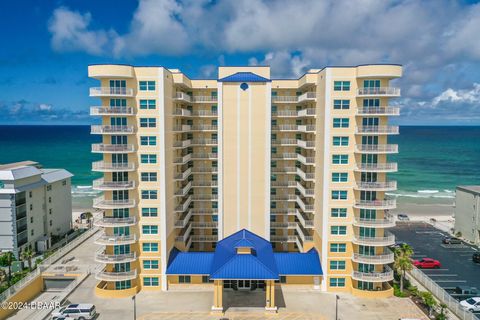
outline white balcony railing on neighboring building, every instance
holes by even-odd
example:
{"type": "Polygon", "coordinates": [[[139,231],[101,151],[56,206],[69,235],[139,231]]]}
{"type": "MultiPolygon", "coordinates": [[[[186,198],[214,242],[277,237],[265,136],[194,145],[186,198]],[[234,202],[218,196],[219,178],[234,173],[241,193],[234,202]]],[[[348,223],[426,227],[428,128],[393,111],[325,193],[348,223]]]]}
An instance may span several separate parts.
{"type": "Polygon", "coordinates": [[[357,95],[360,96],[389,96],[396,97],[400,96],[401,93],[400,88],[392,87],[365,87],[363,88],[359,88],[357,91],[357,95]]]}

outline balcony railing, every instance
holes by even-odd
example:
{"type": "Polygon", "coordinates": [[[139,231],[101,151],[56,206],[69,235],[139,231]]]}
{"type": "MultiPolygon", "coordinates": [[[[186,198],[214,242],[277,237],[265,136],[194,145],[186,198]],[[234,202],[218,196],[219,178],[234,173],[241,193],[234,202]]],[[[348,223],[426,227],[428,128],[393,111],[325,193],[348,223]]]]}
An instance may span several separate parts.
{"type": "Polygon", "coordinates": [[[218,101],[218,100],[217,96],[198,96],[194,95],[192,98],[192,102],[197,103],[213,103],[218,101]]]}
{"type": "Polygon", "coordinates": [[[218,222],[192,222],[192,227],[195,229],[206,229],[217,228],[218,226],[218,222]]]}
{"type": "Polygon", "coordinates": [[[193,210],[191,208],[188,212],[179,217],[177,221],[175,221],[175,225],[174,223],[175,228],[183,228],[190,222],[190,218],[191,218],[193,214],[193,210]]]}
{"type": "Polygon", "coordinates": [[[177,196],[181,196],[181,197],[185,196],[189,192],[192,187],[192,182],[188,182],[187,184],[181,187],[176,191],[175,191],[174,195],[177,196]]]}
{"type": "Polygon", "coordinates": [[[303,164],[308,165],[314,165],[315,163],[315,158],[313,157],[307,157],[300,154],[297,154],[297,160],[303,164]]]}
{"type": "Polygon", "coordinates": [[[191,125],[176,125],[173,127],[173,131],[176,132],[183,132],[190,131],[191,129],[191,125]]]}
{"type": "Polygon", "coordinates": [[[199,174],[206,173],[204,174],[214,173],[218,172],[218,167],[199,166],[195,166],[190,169],[192,169],[192,173],[199,174]]]}
{"type": "Polygon", "coordinates": [[[96,190],[129,190],[134,188],[135,186],[135,182],[133,181],[107,181],[106,182],[104,178],[100,178],[93,181],[93,189],[96,190]]]}
{"type": "Polygon", "coordinates": [[[357,253],[354,253],[352,259],[353,261],[358,263],[373,264],[386,264],[393,263],[394,261],[394,253],[387,253],[376,255],[369,255],[357,253]]]}
{"type": "Polygon", "coordinates": [[[218,236],[214,235],[192,235],[191,238],[193,242],[217,242],[218,240],[218,236]]]}
{"type": "Polygon", "coordinates": [[[94,221],[94,225],[102,227],[121,227],[132,226],[136,224],[136,218],[134,217],[117,218],[111,217],[101,217],[103,218],[95,219],[94,221]]]}
{"type": "Polygon", "coordinates": [[[363,88],[359,88],[357,91],[357,95],[360,96],[384,96],[399,97],[401,93],[400,88],[392,87],[367,87],[363,88]]]}
{"type": "Polygon", "coordinates": [[[297,154],[295,153],[279,153],[277,154],[272,154],[271,157],[272,159],[277,160],[296,160],[297,158],[297,154]]]}
{"type": "Polygon", "coordinates": [[[295,215],[295,213],[296,209],[294,208],[278,207],[274,209],[270,209],[270,214],[275,215],[295,215]]]}
{"type": "Polygon", "coordinates": [[[296,167],[277,167],[275,168],[271,168],[271,172],[279,174],[295,174],[297,169],[296,167]]]}
{"type": "Polygon", "coordinates": [[[271,228],[282,229],[295,229],[297,225],[297,223],[295,222],[271,222],[270,225],[271,228]]]}
{"type": "Polygon", "coordinates": [[[316,110],[313,108],[308,108],[306,109],[300,110],[298,111],[298,115],[299,117],[314,116],[316,115],[316,110]]]}
{"type": "Polygon", "coordinates": [[[187,170],[181,173],[177,174],[174,176],[174,180],[184,180],[189,176],[192,174],[192,168],[188,168],[187,170]]]}
{"type": "Polygon", "coordinates": [[[100,252],[95,255],[95,261],[102,263],[126,263],[135,261],[137,259],[135,253],[117,254],[107,254],[104,252],[100,252]]]}
{"type": "Polygon", "coordinates": [[[360,190],[383,191],[389,191],[396,190],[397,188],[397,181],[386,181],[384,182],[357,182],[355,189],[360,190]]]}
{"type": "Polygon", "coordinates": [[[389,246],[394,244],[395,242],[395,236],[389,232],[385,232],[385,236],[372,237],[360,236],[355,234],[353,238],[353,243],[358,244],[356,245],[377,246],[389,246]]]}
{"type": "Polygon", "coordinates": [[[311,141],[297,140],[297,146],[301,147],[305,149],[313,149],[315,146],[315,141],[311,141]]]}
{"type": "Polygon", "coordinates": [[[95,276],[96,279],[102,281],[121,281],[132,280],[136,278],[137,276],[137,271],[135,270],[131,271],[119,272],[111,272],[103,270],[103,271],[97,273],[95,276]]]}
{"type": "Polygon", "coordinates": [[[192,181],[192,186],[195,187],[214,187],[218,186],[218,181],[211,180],[207,180],[201,181],[203,180],[195,181],[196,180],[192,181]]]}
{"type": "Polygon", "coordinates": [[[272,111],[272,116],[275,117],[296,117],[298,116],[298,112],[295,110],[280,110],[276,111],[272,111]]]}
{"type": "Polygon", "coordinates": [[[303,132],[310,132],[315,133],[316,128],[315,125],[298,125],[298,131],[303,132]]]}
{"type": "Polygon", "coordinates": [[[357,165],[355,169],[357,171],[372,172],[396,172],[398,169],[397,163],[361,163],[357,165]]]}
{"type": "Polygon", "coordinates": [[[297,103],[307,101],[315,101],[316,99],[316,93],[314,92],[307,92],[303,94],[298,96],[272,96],[272,102],[277,103],[297,103]]]}
{"type": "Polygon", "coordinates": [[[194,159],[216,159],[218,158],[218,154],[216,153],[193,153],[192,155],[191,153],[191,158],[194,159]]]}
{"type": "Polygon", "coordinates": [[[91,107],[90,110],[90,115],[95,116],[105,116],[103,115],[110,116],[108,115],[125,116],[134,115],[134,109],[131,107],[111,107],[101,106],[97,106],[95,107],[91,107]]]}
{"type": "Polygon", "coordinates": [[[201,145],[199,146],[206,145],[216,145],[218,144],[218,140],[216,139],[193,139],[191,143],[193,145],[201,145]]]}
{"type": "Polygon", "coordinates": [[[184,156],[175,158],[174,161],[175,164],[184,164],[188,162],[192,159],[192,154],[187,154],[184,156]]]}
{"type": "Polygon", "coordinates": [[[270,238],[271,241],[274,242],[287,242],[292,243],[296,241],[297,240],[297,236],[291,235],[293,236],[273,236],[273,234],[270,238]]]}
{"type": "Polygon", "coordinates": [[[386,216],[385,218],[381,219],[369,219],[365,218],[355,217],[354,224],[356,226],[362,227],[379,228],[387,228],[394,227],[395,225],[395,221],[392,216],[386,216]]]}
{"type": "Polygon", "coordinates": [[[132,244],[136,242],[136,236],[134,235],[107,235],[104,233],[97,238],[96,238],[94,242],[99,245],[115,245],[132,244]]]}
{"type": "Polygon", "coordinates": [[[93,202],[93,208],[106,209],[127,208],[133,208],[135,205],[135,200],[128,199],[118,200],[105,200],[103,196],[101,197],[95,198],[93,202]]]}
{"type": "Polygon", "coordinates": [[[218,214],[218,209],[212,208],[194,208],[192,209],[191,210],[193,215],[213,215],[218,214]]]}
{"type": "Polygon", "coordinates": [[[277,145],[292,146],[296,146],[298,140],[296,139],[280,139],[278,140],[272,140],[271,143],[273,145],[277,145]]]}
{"type": "Polygon", "coordinates": [[[134,126],[130,125],[121,125],[117,126],[103,125],[92,125],[91,128],[91,134],[133,134],[134,132],[134,126]]]}
{"type": "Polygon", "coordinates": [[[130,153],[134,152],[134,148],[135,149],[133,144],[92,144],[92,152],[97,153],[130,153]]]}
{"type": "Polygon", "coordinates": [[[300,176],[304,181],[314,181],[315,179],[315,174],[314,172],[310,172],[308,173],[304,172],[301,168],[296,168],[296,174],[300,176]]]}
{"type": "Polygon", "coordinates": [[[313,241],[313,236],[306,234],[305,233],[299,224],[297,224],[295,229],[297,233],[302,240],[303,244],[305,242],[309,242],[313,241]]]}
{"type": "Polygon", "coordinates": [[[176,148],[183,148],[187,147],[191,145],[192,141],[191,139],[187,139],[189,140],[175,141],[173,145],[175,149],[176,148]]]}
{"type": "Polygon", "coordinates": [[[363,135],[372,135],[393,134],[399,134],[399,126],[360,126],[356,128],[356,134],[363,135]]]}
{"type": "Polygon", "coordinates": [[[310,188],[304,187],[301,183],[297,182],[296,185],[296,187],[304,197],[314,197],[315,191],[313,188],[310,188]]]}
{"type": "Polygon", "coordinates": [[[102,172],[106,172],[127,171],[134,171],[135,169],[135,164],[133,163],[110,163],[102,161],[97,161],[92,163],[92,171],[102,172]]]}
{"type": "Polygon", "coordinates": [[[133,96],[133,89],[129,88],[121,87],[92,87],[94,88],[90,88],[90,96],[92,97],[113,96],[122,96],[129,97],[133,96]]]}
{"type": "Polygon", "coordinates": [[[354,204],[354,207],[360,209],[380,209],[386,210],[395,209],[396,207],[396,200],[394,199],[388,199],[386,200],[356,200],[354,204]]]}
{"type": "Polygon", "coordinates": [[[297,125],[293,125],[285,124],[283,125],[274,125],[272,126],[272,130],[281,131],[298,131],[298,127],[297,125]]]}
{"type": "Polygon", "coordinates": [[[384,115],[385,116],[396,116],[400,114],[400,108],[398,107],[359,107],[357,110],[357,115],[362,116],[384,115]]]}
{"type": "Polygon", "coordinates": [[[195,194],[191,196],[192,198],[192,200],[199,201],[214,201],[218,199],[218,195],[216,194],[195,194]]]}
{"type": "Polygon", "coordinates": [[[218,130],[218,126],[216,125],[192,125],[191,128],[192,131],[216,131],[218,130]]]}
{"type": "Polygon", "coordinates": [[[382,282],[389,281],[393,280],[393,271],[390,267],[386,267],[384,272],[367,272],[353,271],[352,276],[352,278],[359,281],[378,282],[382,282]]]}
{"type": "Polygon", "coordinates": [[[177,206],[174,211],[177,212],[183,212],[187,210],[189,206],[192,201],[192,197],[190,195],[185,201],[178,205],[177,206]]]}
{"type": "Polygon", "coordinates": [[[304,201],[298,196],[296,196],[296,202],[304,212],[313,212],[314,210],[314,205],[312,204],[308,204],[304,203],[304,201]]]}
{"type": "Polygon", "coordinates": [[[312,228],[314,227],[314,223],[313,220],[307,218],[297,209],[295,209],[295,215],[300,222],[302,224],[304,228],[312,228]]]}
{"type": "Polygon", "coordinates": [[[214,117],[218,116],[218,112],[214,110],[193,110],[192,113],[192,115],[199,117],[214,117]]]}
{"type": "Polygon", "coordinates": [[[360,153],[364,153],[379,154],[386,153],[384,154],[393,153],[398,153],[398,145],[394,144],[377,144],[379,145],[371,144],[362,144],[360,145],[356,145],[356,152],[360,153]]]}

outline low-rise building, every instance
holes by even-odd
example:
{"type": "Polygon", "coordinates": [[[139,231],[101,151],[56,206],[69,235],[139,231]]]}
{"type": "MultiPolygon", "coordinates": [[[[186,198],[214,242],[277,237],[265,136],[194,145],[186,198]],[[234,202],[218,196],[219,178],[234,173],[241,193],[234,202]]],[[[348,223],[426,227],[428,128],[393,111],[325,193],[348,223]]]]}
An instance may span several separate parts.
{"type": "Polygon", "coordinates": [[[456,190],[455,222],[455,226],[454,228],[456,233],[460,232],[463,238],[476,244],[480,244],[480,186],[458,186],[456,190]]]}
{"type": "Polygon", "coordinates": [[[52,237],[61,237],[71,229],[72,212],[71,191],[71,173],[63,169],[43,169],[36,162],[26,161],[0,165],[0,251],[12,251],[18,257],[21,251],[28,247],[36,251],[43,251],[49,247],[52,237]]]}

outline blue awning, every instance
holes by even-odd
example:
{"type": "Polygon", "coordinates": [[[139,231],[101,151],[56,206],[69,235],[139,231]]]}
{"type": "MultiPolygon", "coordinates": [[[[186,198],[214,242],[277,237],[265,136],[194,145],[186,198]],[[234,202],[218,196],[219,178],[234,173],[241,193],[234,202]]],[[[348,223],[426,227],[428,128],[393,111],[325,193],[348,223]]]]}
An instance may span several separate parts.
{"type": "Polygon", "coordinates": [[[213,258],[214,252],[181,252],[175,248],[171,251],[168,263],[166,274],[175,275],[209,275],[213,258]]]}
{"type": "Polygon", "coordinates": [[[218,82],[271,82],[271,80],[263,77],[251,72],[238,72],[232,75],[219,79],[218,82]]]}
{"type": "Polygon", "coordinates": [[[315,249],[312,249],[306,253],[274,253],[275,258],[278,269],[279,275],[323,275],[323,273],[318,253],[315,249]]]}

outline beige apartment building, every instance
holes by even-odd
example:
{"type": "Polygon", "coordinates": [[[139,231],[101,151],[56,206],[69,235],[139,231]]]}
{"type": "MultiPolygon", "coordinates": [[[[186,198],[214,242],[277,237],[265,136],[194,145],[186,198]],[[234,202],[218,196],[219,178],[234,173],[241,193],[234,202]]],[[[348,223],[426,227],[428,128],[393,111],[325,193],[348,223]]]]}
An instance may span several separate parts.
{"type": "Polygon", "coordinates": [[[397,171],[397,164],[389,161],[389,155],[398,152],[397,145],[389,144],[388,137],[399,132],[398,126],[389,125],[388,118],[399,114],[399,108],[390,106],[389,100],[400,96],[400,89],[391,86],[390,81],[403,75],[400,65],[369,65],[312,69],[298,79],[271,79],[269,67],[219,67],[217,80],[191,79],[179,70],[160,67],[137,67],[125,65],[93,65],[88,68],[89,76],[99,81],[98,87],[90,89],[90,96],[97,98],[98,106],[91,107],[91,115],[100,117],[101,124],[92,126],[92,134],[99,134],[99,143],[92,145],[92,152],[103,154],[103,160],[93,163],[93,171],[104,172],[104,177],[94,182],[94,188],[105,193],[93,203],[105,213],[96,223],[104,228],[104,233],[95,241],[101,246],[95,260],[105,264],[105,269],[97,274],[97,294],[106,298],[132,295],[141,290],[165,290],[196,285],[214,288],[214,308],[221,308],[222,291],[263,288],[267,293],[266,308],[274,308],[274,286],[301,285],[321,290],[376,297],[392,295],[393,272],[390,266],[394,258],[387,246],[394,244],[394,236],[387,230],[395,224],[389,211],[395,207],[395,201],[384,194],[396,189],[396,182],[388,179],[388,173],[397,171]],[[232,256],[239,261],[229,272],[225,256],[232,256]],[[263,273],[253,264],[272,265],[263,273]],[[252,273],[238,274],[239,268],[252,273]]]}

